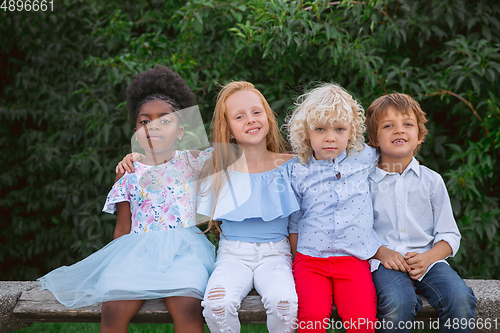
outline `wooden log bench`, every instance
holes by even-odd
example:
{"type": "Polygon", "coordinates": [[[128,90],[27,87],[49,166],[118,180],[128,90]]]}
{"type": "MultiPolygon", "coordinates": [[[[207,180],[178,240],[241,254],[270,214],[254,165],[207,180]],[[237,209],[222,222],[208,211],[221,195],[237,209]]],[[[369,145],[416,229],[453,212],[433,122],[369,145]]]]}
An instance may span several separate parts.
{"type": "MultiPolygon", "coordinates": [[[[66,308],[57,301],[49,291],[40,289],[36,286],[22,292],[12,312],[14,319],[25,323],[35,322],[99,322],[101,306],[95,305],[72,310],[66,308]]],[[[464,280],[473,289],[478,301],[476,318],[483,323],[482,328],[476,328],[474,332],[500,332],[500,280],[464,280]],[[487,321],[491,324],[485,327],[487,321]]],[[[165,307],[163,300],[147,300],[131,321],[135,323],[171,323],[172,319],[165,307]]],[[[266,323],[266,314],[259,295],[253,290],[243,301],[239,312],[240,322],[245,323],[266,323]]],[[[423,307],[416,319],[425,322],[435,321],[437,317],[437,311],[424,299],[423,307]]],[[[340,320],[335,308],[331,319],[336,321],[340,320]]]]}

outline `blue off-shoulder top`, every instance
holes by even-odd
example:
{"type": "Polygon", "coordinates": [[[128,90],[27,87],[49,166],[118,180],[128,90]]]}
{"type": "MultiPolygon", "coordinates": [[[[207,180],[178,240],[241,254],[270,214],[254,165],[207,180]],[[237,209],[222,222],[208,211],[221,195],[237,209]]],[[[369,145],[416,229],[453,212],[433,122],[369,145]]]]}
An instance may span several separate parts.
{"type": "MultiPolygon", "coordinates": [[[[244,173],[228,170],[224,176],[225,182],[215,206],[214,220],[222,221],[221,229],[225,238],[231,240],[256,243],[267,242],[277,242],[288,236],[288,216],[293,212],[298,211],[300,207],[291,185],[290,176],[291,166],[299,160],[295,157],[276,168],[262,173],[244,173]]],[[[213,177],[204,181],[200,187],[202,195],[198,195],[197,204],[197,212],[210,218],[214,209],[214,196],[212,192],[205,193],[213,181],[213,177]]]]}

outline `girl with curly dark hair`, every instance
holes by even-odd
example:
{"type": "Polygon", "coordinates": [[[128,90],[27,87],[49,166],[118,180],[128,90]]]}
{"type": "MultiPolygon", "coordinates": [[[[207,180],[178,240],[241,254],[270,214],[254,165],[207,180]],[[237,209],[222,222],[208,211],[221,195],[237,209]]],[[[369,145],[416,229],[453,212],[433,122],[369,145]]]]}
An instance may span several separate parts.
{"type": "Polygon", "coordinates": [[[102,302],[101,321],[101,332],[127,332],[130,321],[147,299],[163,298],[174,323],[175,332],[204,332],[201,302],[209,276],[214,268],[215,248],[196,226],[196,189],[194,177],[211,154],[211,150],[196,152],[185,150],[176,150],[176,143],[184,137],[185,109],[195,105],[194,95],[180,76],[167,67],[157,66],[135,76],[127,89],[127,106],[131,122],[135,124],[135,134],[132,140],[140,145],[145,155],[140,162],[134,162],[135,173],[121,173],[108,196],[103,211],[110,213],[117,212],[117,221],[114,234],[114,240],[105,247],[83,260],[69,267],[61,267],[39,279],[43,289],[49,289],[60,302],[69,308],[76,308],[102,302]]]}

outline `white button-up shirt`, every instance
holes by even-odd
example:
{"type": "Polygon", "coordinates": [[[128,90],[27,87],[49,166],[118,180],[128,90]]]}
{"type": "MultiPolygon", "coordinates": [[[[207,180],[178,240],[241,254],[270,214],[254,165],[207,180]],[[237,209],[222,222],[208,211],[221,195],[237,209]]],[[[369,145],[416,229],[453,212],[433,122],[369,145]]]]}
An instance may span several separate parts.
{"type": "MultiPolygon", "coordinates": [[[[408,252],[424,253],[430,249],[438,242],[444,240],[450,245],[453,253],[449,256],[454,256],[458,250],[461,236],[454,218],[450,201],[443,179],[439,174],[424,166],[419,165],[415,157],[402,174],[396,173],[389,173],[377,167],[372,170],[369,176],[371,194],[374,210],[374,228],[383,245],[404,255],[408,252]]],[[[371,270],[375,271],[379,266],[381,262],[375,259],[371,259],[371,270]]],[[[434,263],[428,267],[427,271],[435,264],[434,263]]]]}

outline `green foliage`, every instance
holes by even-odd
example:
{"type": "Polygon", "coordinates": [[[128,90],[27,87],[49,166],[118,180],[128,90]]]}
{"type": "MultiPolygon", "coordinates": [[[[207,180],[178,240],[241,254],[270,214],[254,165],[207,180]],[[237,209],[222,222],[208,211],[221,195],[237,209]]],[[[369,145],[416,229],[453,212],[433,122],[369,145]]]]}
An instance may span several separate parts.
{"type": "MultiPolygon", "coordinates": [[[[90,333],[98,333],[100,330],[100,324],[96,323],[33,323],[33,325],[27,328],[20,330],[19,333],[65,333],[69,332],[90,333]]],[[[173,324],[130,324],[128,332],[133,333],[174,333],[173,324]]],[[[209,333],[208,327],[205,326],[205,332],[209,333]]]]}
{"type": "MultiPolygon", "coordinates": [[[[98,333],[100,325],[95,323],[33,323],[33,325],[27,328],[17,331],[20,333],[64,333],[68,332],[91,333],[98,333]]],[[[174,332],[173,324],[129,324],[129,333],[167,333],[174,332]]],[[[241,324],[241,333],[263,333],[268,332],[266,324],[241,324]]],[[[426,333],[437,332],[440,330],[434,330],[428,329],[426,330],[412,330],[413,333],[426,333]]],[[[326,329],[326,333],[336,333],[345,332],[345,330],[326,329]]],[[[203,332],[207,333],[210,332],[206,324],[203,332]]]]}
{"type": "MultiPolygon", "coordinates": [[[[33,325],[25,329],[19,330],[19,333],[64,333],[68,332],[91,333],[98,333],[100,325],[96,323],[33,323],[33,325]]],[[[173,324],[129,324],[129,333],[169,333],[174,332],[173,324]]],[[[241,324],[241,332],[246,333],[261,333],[268,332],[265,324],[241,324]]],[[[205,325],[204,332],[209,333],[209,328],[205,325]]],[[[328,333],[333,333],[338,332],[333,330],[328,330],[328,333]]]]}
{"type": "Polygon", "coordinates": [[[2,266],[1,279],[33,279],[62,264],[71,264],[103,246],[112,236],[114,217],[100,212],[114,177],[114,166],[129,150],[131,131],[124,106],[124,91],[133,74],[157,64],[170,66],[184,77],[195,92],[205,121],[209,123],[219,85],[232,80],[247,80],[256,84],[266,97],[282,122],[297,96],[313,81],[333,81],[345,87],[366,106],[383,93],[398,91],[413,95],[430,117],[429,132],[419,156],[421,163],[441,173],[446,181],[459,227],[463,235],[459,255],[450,261],[463,277],[493,278],[500,274],[499,198],[500,188],[499,168],[500,128],[499,90],[500,64],[500,6],[493,0],[405,1],[383,0],[365,2],[353,1],[190,1],[90,1],[64,0],[57,3],[54,12],[0,12],[0,45],[2,76],[0,87],[1,145],[6,167],[0,178],[0,211],[2,218],[0,261],[2,266]]]}

